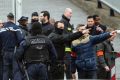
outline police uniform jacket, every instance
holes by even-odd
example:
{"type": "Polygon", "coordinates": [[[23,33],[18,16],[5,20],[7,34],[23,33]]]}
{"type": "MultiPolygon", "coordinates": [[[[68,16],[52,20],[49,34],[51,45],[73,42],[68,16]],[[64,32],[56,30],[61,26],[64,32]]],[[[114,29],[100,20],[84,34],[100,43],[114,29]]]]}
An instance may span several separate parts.
{"type": "Polygon", "coordinates": [[[2,50],[5,51],[14,51],[14,49],[17,43],[20,43],[23,39],[21,32],[21,31],[17,25],[11,22],[6,22],[4,26],[5,27],[1,29],[0,32],[0,43],[2,47],[2,50]]]}

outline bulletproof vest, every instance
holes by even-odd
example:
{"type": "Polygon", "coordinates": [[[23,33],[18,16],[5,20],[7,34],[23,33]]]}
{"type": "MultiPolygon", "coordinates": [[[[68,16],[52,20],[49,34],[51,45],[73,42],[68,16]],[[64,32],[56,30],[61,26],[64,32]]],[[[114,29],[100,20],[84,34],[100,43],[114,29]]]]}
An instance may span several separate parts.
{"type": "Polygon", "coordinates": [[[29,38],[26,40],[28,45],[27,49],[24,54],[24,59],[27,63],[36,62],[44,62],[49,60],[49,54],[46,41],[43,37],[38,37],[40,38],[36,37],[38,38],[29,38]]]}

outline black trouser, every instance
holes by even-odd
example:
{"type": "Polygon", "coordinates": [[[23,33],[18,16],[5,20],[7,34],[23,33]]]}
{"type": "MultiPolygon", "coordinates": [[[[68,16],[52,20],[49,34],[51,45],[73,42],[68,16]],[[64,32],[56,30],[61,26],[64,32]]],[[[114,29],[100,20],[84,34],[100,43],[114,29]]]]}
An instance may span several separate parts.
{"type": "Polygon", "coordinates": [[[49,80],[55,80],[59,79],[63,80],[64,78],[64,66],[63,62],[58,62],[54,63],[52,66],[51,64],[51,68],[50,72],[52,76],[53,77],[49,80]]]}
{"type": "Polygon", "coordinates": [[[97,77],[99,79],[110,79],[110,71],[107,72],[102,66],[98,66],[97,77]]]}
{"type": "Polygon", "coordinates": [[[71,60],[72,62],[71,57],[71,53],[70,52],[66,52],[65,59],[64,64],[65,62],[66,69],[65,74],[66,72],[66,78],[68,79],[72,79],[72,75],[71,66],[71,60]]]}
{"type": "Polygon", "coordinates": [[[76,67],[76,62],[75,64],[76,58],[77,57],[70,57],[72,58],[71,63],[71,71],[73,75],[75,73],[77,68],[76,67]]]}

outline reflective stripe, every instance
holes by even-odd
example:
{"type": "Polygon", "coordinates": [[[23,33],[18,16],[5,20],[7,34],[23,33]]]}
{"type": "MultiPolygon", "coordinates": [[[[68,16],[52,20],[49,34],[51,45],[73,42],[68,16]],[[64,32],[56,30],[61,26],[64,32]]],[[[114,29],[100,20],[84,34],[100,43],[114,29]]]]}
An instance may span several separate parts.
{"type": "Polygon", "coordinates": [[[67,28],[69,32],[70,31],[73,30],[71,28],[67,28]]]}
{"type": "Polygon", "coordinates": [[[21,30],[19,29],[14,29],[13,27],[9,27],[7,28],[1,28],[0,33],[3,32],[8,31],[6,30],[16,31],[20,31],[21,33],[21,30]]]}
{"type": "Polygon", "coordinates": [[[66,51],[72,52],[70,51],[72,51],[71,48],[66,47],[65,50],[66,51]]]}

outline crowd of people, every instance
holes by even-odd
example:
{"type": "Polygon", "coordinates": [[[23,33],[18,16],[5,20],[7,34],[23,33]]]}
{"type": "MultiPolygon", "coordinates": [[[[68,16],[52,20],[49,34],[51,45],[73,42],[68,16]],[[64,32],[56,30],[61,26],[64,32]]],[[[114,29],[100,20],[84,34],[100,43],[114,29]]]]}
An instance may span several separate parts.
{"type": "Polygon", "coordinates": [[[89,16],[86,19],[87,24],[78,24],[75,28],[70,22],[73,13],[71,8],[66,8],[63,14],[62,15],[61,20],[57,21],[56,22],[54,18],[50,18],[50,13],[47,11],[41,11],[40,13],[36,12],[33,12],[31,16],[31,21],[29,24],[28,21],[29,17],[23,16],[18,20],[19,25],[16,25],[14,20],[14,16],[11,12],[7,16],[7,22],[2,22],[4,21],[0,20],[0,79],[3,80],[57,80],[63,80],[64,78],[64,72],[66,75],[66,79],[77,80],[76,74],[74,73],[78,72],[78,79],[106,79],[110,80],[110,75],[111,71],[110,69],[113,60],[111,60],[110,54],[114,52],[114,49],[111,42],[115,38],[117,33],[114,29],[101,24],[100,20],[101,20],[99,15],[95,15],[89,16]],[[72,31],[75,30],[75,32],[72,31]]]}

